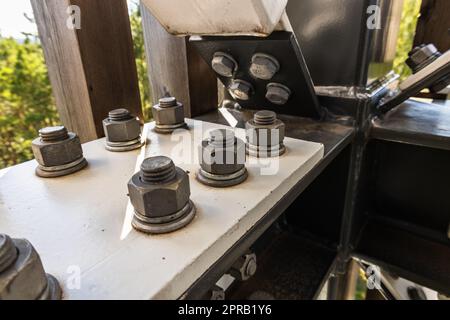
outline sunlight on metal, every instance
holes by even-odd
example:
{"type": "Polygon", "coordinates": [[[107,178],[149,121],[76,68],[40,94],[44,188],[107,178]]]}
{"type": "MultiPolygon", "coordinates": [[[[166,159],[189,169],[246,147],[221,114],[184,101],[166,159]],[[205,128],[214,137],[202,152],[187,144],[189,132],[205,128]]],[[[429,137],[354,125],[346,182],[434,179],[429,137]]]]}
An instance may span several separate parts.
{"type": "MultiPolygon", "coordinates": [[[[134,208],[129,199],[128,201],[121,233],[120,240],[124,240],[129,235],[132,230],[132,221],[134,214],[134,208]]],[[[139,155],[137,158],[135,168],[135,172],[139,172],[141,164],[145,159],[147,146],[152,142],[148,140],[149,126],[145,125],[143,128],[143,132],[141,138],[141,142],[143,143],[143,147],[142,147],[139,155]]]]}
{"type": "Polygon", "coordinates": [[[219,108],[219,111],[223,116],[229,125],[230,126],[234,128],[237,126],[238,122],[238,120],[230,113],[228,109],[224,108],[219,108]]]}

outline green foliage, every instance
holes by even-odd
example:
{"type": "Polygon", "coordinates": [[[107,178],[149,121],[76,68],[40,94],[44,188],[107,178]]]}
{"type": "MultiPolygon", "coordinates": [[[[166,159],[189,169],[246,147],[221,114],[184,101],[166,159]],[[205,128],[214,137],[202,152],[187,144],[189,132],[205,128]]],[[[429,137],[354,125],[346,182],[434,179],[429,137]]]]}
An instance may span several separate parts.
{"type": "Polygon", "coordinates": [[[41,47],[37,42],[27,39],[22,44],[11,38],[0,38],[0,168],[23,162],[32,158],[31,142],[40,128],[56,124],[58,119],[41,47]]]}
{"type": "Polygon", "coordinates": [[[412,48],[418,19],[420,14],[421,0],[404,0],[404,4],[400,27],[398,40],[397,45],[397,50],[396,57],[394,61],[394,71],[399,74],[402,80],[406,79],[407,77],[411,75],[411,71],[405,63],[405,61],[408,57],[408,53],[412,48]]]}
{"type": "Polygon", "coordinates": [[[143,33],[141,12],[139,5],[136,5],[136,9],[134,9],[130,15],[130,21],[132,32],[137,69],[141,99],[142,106],[145,120],[148,121],[152,118],[151,111],[151,99],[150,86],[147,71],[147,66],[143,33]]]}

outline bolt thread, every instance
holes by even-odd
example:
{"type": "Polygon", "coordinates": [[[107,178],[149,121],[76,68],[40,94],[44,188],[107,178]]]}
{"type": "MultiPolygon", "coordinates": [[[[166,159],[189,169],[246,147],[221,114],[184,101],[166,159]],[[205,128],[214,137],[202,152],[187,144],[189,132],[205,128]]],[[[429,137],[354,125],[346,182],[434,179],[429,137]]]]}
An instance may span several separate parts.
{"type": "Polygon", "coordinates": [[[260,111],[255,114],[254,116],[254,120],[255,124],[260,125],[270,125],[274,124],[277,119],[276,114],[275,112],[269,111],[263,110],[265,111],[260,111]]]}
{"type": "Polygon", "coordinates": [[[176,175],[176,167],[171,159],[163,156],[154,157],[145,159],[141,166],[140,176],[142,181],[146,183],[152,184],[172,180],[176,175]]]}
{"type": "Polygon", "coordinates": [[[16,260],[17,256],[17,250],[12,240],[9,236],[2,234],[0,234],[0,273],[4,271],[10,267],[12,263],[16,260]]]}
{"type": "Polygon", "coordinates": [[[209,133],[209,144],[214,146],[221,147],[229,147],[234,145],[236,140],[234,132],[230,130],[224,129],[220,129],[218,130],[214,130],[209,133]]]}
{"type": "Polygon", "coordinates": [[[119,122],[121,121],[128,120],[132,117],[129,111],[129,110],[122,108],[120,109],[116,109],[109,112],[109,120],[111,121],[115,121],[119,122]]]}
{"type": "Polygon", "coordinates": [[[63,141],[69,137],[67,129],[63,126],[57,126],[55,127],[50,127],[44,128],[39,131],[39,135],[42,141],[47,142],[63,141]]]}
{"type": "Polygon", "coordinates": [[[177,106],[178,102],[177,102],[176,98],[172,97],[166,97],[159,99],[159,104],[161,108],[165,108],[177,106]]]}

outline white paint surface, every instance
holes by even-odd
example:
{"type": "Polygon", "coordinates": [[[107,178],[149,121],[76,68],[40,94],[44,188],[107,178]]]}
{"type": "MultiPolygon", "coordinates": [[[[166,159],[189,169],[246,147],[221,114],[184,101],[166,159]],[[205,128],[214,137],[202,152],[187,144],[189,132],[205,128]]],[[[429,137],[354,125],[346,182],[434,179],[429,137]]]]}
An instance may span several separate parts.
{"type": "MultiPolygon", "coordinates": [[[[103,139],[82,145],[89,164],[89,168],[70,176],[54,179],[41,179],[33,174],[37,162],[33,161],[0,171],[0,232],[9,234],[13,237],[29,239],[39,252],[47,272],[52,273],[62,283],[65,299],[172,299],[180,297],[199,277],[259,220],[301,179],[323,158],[323,145],[294,139],[286,138],[287,153],[280,159],[280,172],[274,176],[260,176],[260,164],[248,164],[249,179],[241,185],[226,189],[215,189],[201,185],[194,178],[198,165],[193,161],[184,162],[182,157],[173,153],[183,149],[190,154],[197,154],[197,146],[203,135],[212,129],[225,126],[189,120],[190,131],[183,131],[173,137],[182,138],[183,143],[177,145],[169,135],[158,135],[148,129],[154,125],[145,126],[151,143],[142,151],[146,156],[161,155],[171,156],[177,165],[190,172],[192,198],[197,208],[197,216],[193,222],[182,230],[166,235],[151,236],[140,233],[130,228],[129,220],[132,211],[127,196],[127,183],[144,156],[135,151],[128,153],[113,153],[105,151],[103,139]],[[66,273],[72,265],[81,269],[81,289],[70,289],[74,274],[66,273]],[[202,123],[204,134],[199,130],[202,123]]],[[[237,129],[237,135],[243,137],[245,130],[237,129]]]]}
{"type": "Polygon", "coordinates": [[[231,0],[227,1],[219,0],[141,0],[168,32],[177,35],[245,35],[266,36],[272,33],[280,21],[280,26],[276,29],[281,29],[290,25],[286,15],[283,16],[284,11],[287,4],[287,0],[231,0]]]}

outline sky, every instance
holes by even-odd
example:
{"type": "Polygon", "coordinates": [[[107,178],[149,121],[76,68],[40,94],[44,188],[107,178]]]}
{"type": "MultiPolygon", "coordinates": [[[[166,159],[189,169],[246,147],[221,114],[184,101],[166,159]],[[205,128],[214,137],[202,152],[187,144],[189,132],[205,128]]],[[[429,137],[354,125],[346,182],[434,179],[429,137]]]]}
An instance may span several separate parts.
{"type": "Polygon", "coordinates": [[[21,32],[32,33],[37,33],[37,29],[35,25],[27,20],[22,13],[26,13],[29,17],[33,17],[32,9],[31,7],[30,0],[0,0],[0,34],[5,37],[24,38],[21,32]]]}
{"type": "MultiPolygon", "coordinates": [[[[22,32],[28,33],[37,34],[37,29],[36,25],[27,20],[24,16],[25,12],[29,17],[33,17],[32,6],[31,8],[30,0],[0,0],[0,34],[4,37],[13,37],[19,39],[25,38],[23,37],[22,32]]],[[[129,0],[129,8],[134,7],[133,3],[137,3],[137,0],[129,0]]]]}

